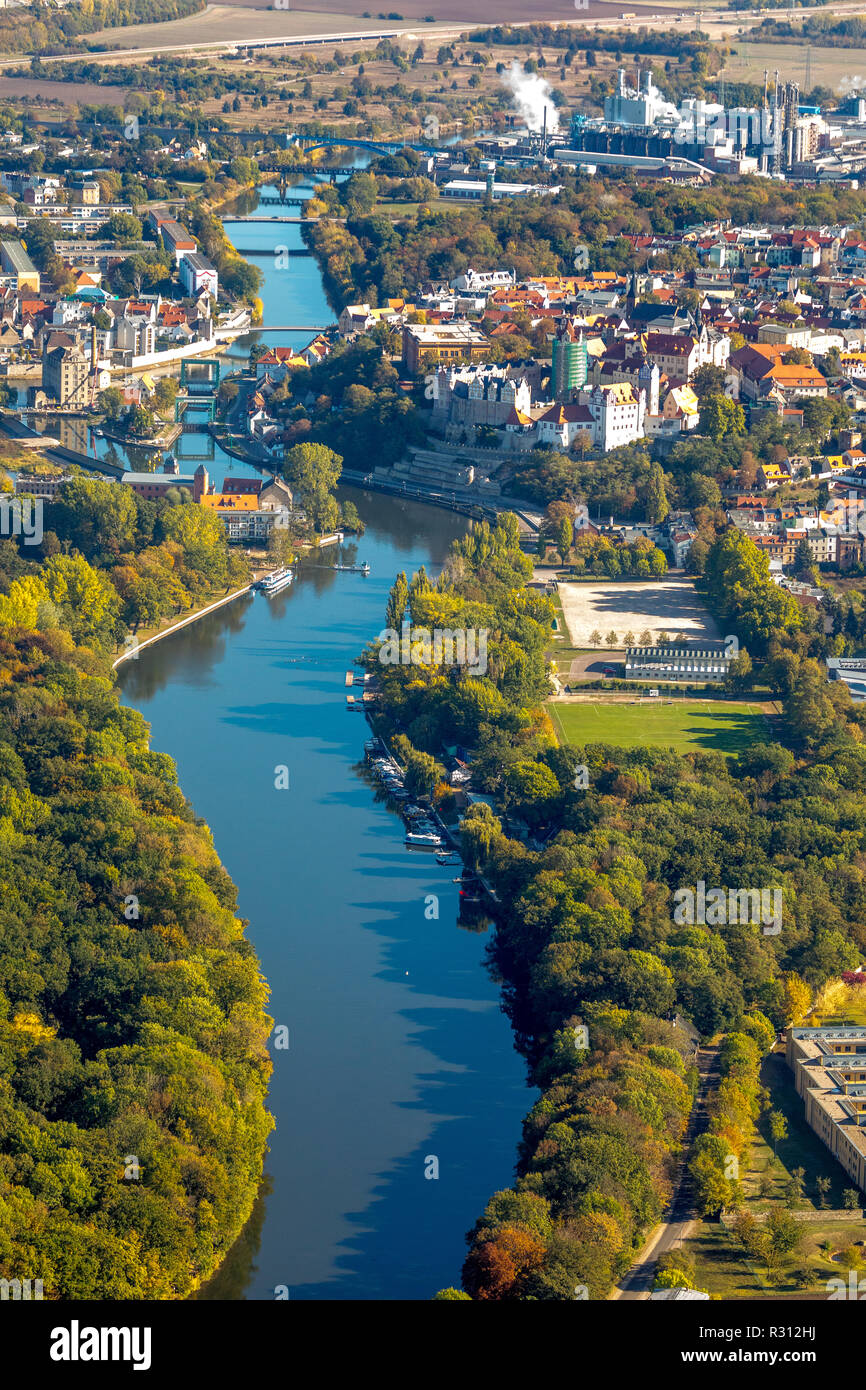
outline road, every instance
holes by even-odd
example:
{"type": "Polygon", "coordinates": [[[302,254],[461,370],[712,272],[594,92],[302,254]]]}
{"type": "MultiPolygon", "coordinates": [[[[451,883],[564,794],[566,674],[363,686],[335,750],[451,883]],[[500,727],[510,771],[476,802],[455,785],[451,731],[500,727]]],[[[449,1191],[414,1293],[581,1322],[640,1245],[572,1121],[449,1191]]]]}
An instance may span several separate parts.
{"type": "Polygon", "coordinates": [[[649,1299],[657,1260],[661,1254],[678,1246],[692,1231],[698,1218],[694,1203],[693,1186],[685,1164],[690,1147],[706,1127],[708,1119],[706,1108],[706,1101],[710,1092],[717,1085],[719,1077],[718,1046],[699,1049],[697,1063],[700,1077],[698,1089],[683,1141],[683,1160],[680,1167],[679,1181],[666,1220],[655,1228],[637,1259],[620,1281],[612,1295],[613,1299],[636,1301],[649,1299]]]}

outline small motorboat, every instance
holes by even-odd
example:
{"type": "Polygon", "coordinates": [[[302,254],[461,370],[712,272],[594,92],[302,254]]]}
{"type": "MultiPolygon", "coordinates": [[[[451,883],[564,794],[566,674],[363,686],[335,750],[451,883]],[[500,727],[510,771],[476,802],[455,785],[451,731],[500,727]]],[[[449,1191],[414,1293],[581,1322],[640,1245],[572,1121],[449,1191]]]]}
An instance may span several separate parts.
{"type": "Polygon", "coordinates": [[[458,865],[462,862],[459,855],[456,851],[452,852],[440,853],[436,855],[437,864],[448,867],[453,867],[458,865]]]}

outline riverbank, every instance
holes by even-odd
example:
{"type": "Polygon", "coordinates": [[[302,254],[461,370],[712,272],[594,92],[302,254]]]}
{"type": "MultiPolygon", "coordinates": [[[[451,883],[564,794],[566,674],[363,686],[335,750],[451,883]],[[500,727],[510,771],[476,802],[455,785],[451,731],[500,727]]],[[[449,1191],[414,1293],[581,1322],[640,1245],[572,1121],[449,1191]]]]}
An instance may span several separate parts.
{"type": "Polygon", "coordinates": [[[136,635],[130,634],[131,640],[128,650],[120,654],[112,664],[111,669],[116,669],[124,662],[137,659],[140,652],[173,633],[182,629],[225,606],[244,594],[250,592],[257,580],[253,579],[250,583],[217,600],[200,609],[193,611],[174,621],[167,627],[155,632],[140,642],[136,635]]]}

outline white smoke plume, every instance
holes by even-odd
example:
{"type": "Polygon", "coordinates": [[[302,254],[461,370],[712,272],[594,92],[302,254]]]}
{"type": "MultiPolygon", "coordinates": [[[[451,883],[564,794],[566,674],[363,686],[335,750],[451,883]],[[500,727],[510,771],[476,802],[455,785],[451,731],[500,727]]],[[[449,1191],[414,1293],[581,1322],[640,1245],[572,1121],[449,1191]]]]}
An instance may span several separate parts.
{"type": "Polygon", "coordinates": [[[860,92],[866,84],[866,78],[859,75],[849,76],[843,77],[839,84],[839,91],[841,95],[846,96],[851,95],[855,92],[860,92]]]}
{"type": "Polygon", "coordinates": [[[521,63],[515,58],[509,70],[501,75],[501,79],[506,87],[511,91],[514,105],[525,121],[528,129],[533,132],[542,132],[545,106],[547,109],[547,133],[556,133],[560,127],[557,109],[552,100],[552,90],[548,82],[538,74],[525,72],[521,63]]]}

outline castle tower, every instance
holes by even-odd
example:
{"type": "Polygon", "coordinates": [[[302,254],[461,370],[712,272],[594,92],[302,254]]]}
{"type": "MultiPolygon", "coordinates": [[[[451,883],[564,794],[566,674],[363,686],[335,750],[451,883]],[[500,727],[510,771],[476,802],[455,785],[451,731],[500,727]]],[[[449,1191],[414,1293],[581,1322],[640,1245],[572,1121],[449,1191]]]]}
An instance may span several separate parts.
{"type": "Polygon", "coordinates": [[[659,411],[659,386],[660,374],[657,364],[645,360],[638,373],[638,391],[645,391],[647,412],[652,415],[657,415],[659,411]]]}
{"type": "Polygon", "coordinates": [[[586,383],[588,372],[588,354],[582,331],[576,332],[572,326],[566,322],[558,329],[553,341],[552,350],[551,388],[555,401],[560,402],[567,402],[572,399],[573,392],[586,383]]]}
{"type": "Polygon", "coordinates": [[[195,470],[193,488],[193,497],[196,502],[199,502],[203,496],[207,495],[210,490],[209,476],[203,464],[199,464],[198,468],[195,470]]]}

